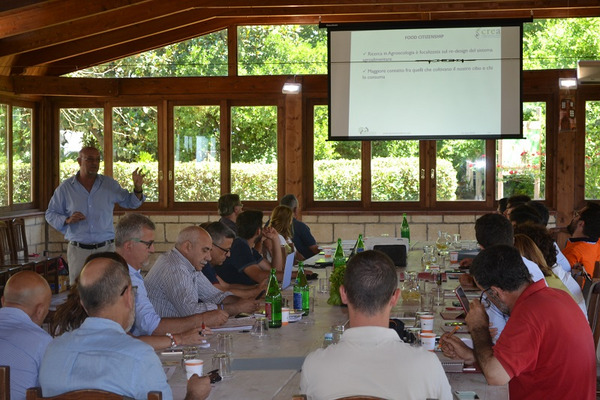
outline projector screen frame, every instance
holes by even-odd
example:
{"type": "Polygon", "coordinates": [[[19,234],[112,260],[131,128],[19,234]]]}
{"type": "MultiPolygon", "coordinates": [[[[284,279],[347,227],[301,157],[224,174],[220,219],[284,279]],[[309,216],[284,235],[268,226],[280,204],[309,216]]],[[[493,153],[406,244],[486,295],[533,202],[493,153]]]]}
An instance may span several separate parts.
{"type": "MultiPolygon", "coordinates": [[[[465,20],[455,21],[413,21],[366,23],[345,23],[335,24],[327,23],[319,24],[320,28],[326,28],[328,37],[328,84],[329,104],[328,113],[329,120],[328,133],[328,140],[341,141],[405,140],[433,140],[456,139],[518,139],[523,138],[523,128],[522,123],[523,113],[522,109],[523,97],[523,24],[533,19],[523,19],[465,20]],[[422,134],[405,134],[398,136],[385,134],[381,135],[357,134],[344,136],[332,135],[335,125],[332,121],[333,102],[332,89],[332,45],[331,36],[332,32],[345,31],[386,30],[433,29],[504,27],[515,27],[519,30],[518,38],[519,42],[518,63],[519,72],[518,77],[518,110],[512,110],[519,118],[518,126],[514,126],[514,133],[473,133],[465,134],[447,133],[420,135],[422,134]]],[[[513,66],[513,75],[517,74],[513,66]]],[[[351,113],[347,111],[348,116],[351,113]]]]}

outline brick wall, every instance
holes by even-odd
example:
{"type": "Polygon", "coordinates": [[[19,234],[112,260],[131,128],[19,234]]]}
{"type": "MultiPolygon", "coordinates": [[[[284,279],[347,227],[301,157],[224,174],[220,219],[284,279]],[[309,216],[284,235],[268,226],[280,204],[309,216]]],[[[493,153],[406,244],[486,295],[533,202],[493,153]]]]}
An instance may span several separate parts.
{"type": "MultiPolygon", "coordinates": [[[[323,244],[333,243],[339,237],[346,239],[353,239],[360,233],[368,237],[386,235],[391,237],[400,236],[402,215],[377,214],[355,215],[316,215],[304,214],[302,219],[310,228],[318,243],[323,244]]],[[[438,231],[443,230],[451,234],[460,233],[463,240],[475,240],[474,231],[474,223],[479,214],[465,215],[407,215],[413,241],[436,241],[438,231]]],[[[164,252],[172,247],[180,230],[189,225],[218,220],[218,215],[150,215],[151,219],[156,223],[155,247],[157,255],[164,252]]],[[[30,251],[40,253],[46,248],[53,254],[66,254],[66,243],[61,233],[46,225],[45,221],[43,216],[37,216],[26,219],[26,225],[30,251]],[[48,233],[48,240],[46,244],[46,229],[48,233]]],[[[554,217],[551,217],[549,226],[554,226],[554,217]]],[[[119,219],[116,215],[115,222],[119,219]]]]}

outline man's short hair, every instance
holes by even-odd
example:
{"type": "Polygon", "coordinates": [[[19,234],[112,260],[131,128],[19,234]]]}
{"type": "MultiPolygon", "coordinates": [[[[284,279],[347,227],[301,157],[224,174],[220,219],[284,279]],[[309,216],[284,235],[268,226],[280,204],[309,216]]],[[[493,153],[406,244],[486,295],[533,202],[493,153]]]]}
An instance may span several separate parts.
{"type": "Polygon", "coordinates": [[[280,205],[283,205],[288,207],[292,209],[293,210],[297,208],[298,206],[298,201],[295,195],[293,194],[287,194],[282,197],[280,201],[280,205]]]}
{"type": "MultiPolygon", "coordinates": [[[[105,258],[107,265],[103,275],[94,282],[88,285],[83,285],[80,279],[78,286],[78,291],[83,306],[90,316],[95,315],[104,308],[113,304],[117,301],[123,291],[131,282],[126,264],[123,264],[112,257],[110,258],[105,258]]],[[[89,263],[83,267],[91,267],[89,263]]],[[[99,260],[98,256],[95,260],[99,260]]]]}
{"type": "Polygon", "coordinates": [[[530,274],[524,263],[520,253],[515,247],[508,245],[496,245],[483,249],[474,259],[470,268],[470,273],[481,287],[485,289],[495,286],[505,291],[512,292],[518,289],[524,284],[531,281],[530,274]]]}
{"type": "Polygon", "coordinates": [[[143,227],[145,227],[153,231],[156,229],[155,224],[145,215],[134,213],[128,213],[122,217],[118,222],[115,229],[115,247],[122,247],[126,242],[135,238],[139,238],[143,227]]]}
{"type": "Polygon", "coordinates": [[[216,221],[210,223],[202,224],[201,227],[205,229],[210,235],[212,239],[213,243],[220,244],[223,240],[228,238],[235,239],[236,235],[230,228],[226,226],[222,223],[216,221]]]}
{"type": "Polygon", "coordinates": [[[385,254],[378,251],[370,250],[356,254],[348,261],[344,277],[344,287],[348,298],[348,302],[355,308],[361,312],[369,315],[373,315],[382,310],[389,301],[398,286],[398,280],[395,266],[392,260],[385,254]]]}
{"type": "Polygon", "coordinates": [[[484,248],[498,244],[514,245],[513,227],[508,219],[502,215],[494,213],[486,214],[476,220],[475,227],[475,233],[478,243],[484,248]]]}
{"type": "Polygon", "coordinates": [[[253,237],[256,233],[257,229],[262,227],[263,213],[262,211],[254,210],[245,210],[237,217],[236,224],[238,228],[238,236],[245,239],[249,239],[253,237]]]}
{"type": "Polygon", "coordinates": [[[580,216],[580,220],[585,222],[583,229],[583,233],[587,236],[591,238],[600,238],[600,205],[592,202],[588,202],[586,206],[584,211],[581,212],[580,216]]]}
{"type": "Polygon", "coordinates": [[[527,204],[521,204],[510,211],[509,220],[517,225],[523,224],[525,223],[542,224],[542,218],[537,210],[527,204]]]}
{"type": "Polygon", "coordinates": [[[239,194],[226,194],[221,196],[218,201],[218,207],[219,215],[223,216],[227,216],[233,213],[235,206],[241,205],[239,194]]]}

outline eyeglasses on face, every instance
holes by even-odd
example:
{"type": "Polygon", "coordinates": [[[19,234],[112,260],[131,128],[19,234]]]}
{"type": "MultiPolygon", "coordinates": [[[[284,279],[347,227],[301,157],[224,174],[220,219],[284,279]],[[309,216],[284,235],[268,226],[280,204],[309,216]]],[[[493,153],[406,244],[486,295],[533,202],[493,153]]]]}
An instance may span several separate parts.
{"type": "MultiPolygon", "coordinates": [[[[491,305],[491,303],[488,297],[484,297],[484,296],[488,290],[489,291],[491,288],[486,288],[488,289],[483,290],[479,299],[480,302],[486,309],[490,307],[491,305]]],[[[491,295],[492,295],[491,291],[490,294],[491,295]]]]}
{"type": "Polygon", "coordinates": [[[222,247],[213,242],[213,245],[224,252],[226,254],[230,253],[231,249],[230,248],[228,249],[222,247]]]}
{"type": "Polygon", "coordinates": [[[141,243],[147,246],[148,250],[154,244],[154,240],[149,241],[145,241],[138,238],[132,238],[131,240],[135,242],[141,243]]]}
{"type": "MultiPolygon", "coordinates": [[[[127,284],[123,289],[120,294],[120,296],[122,296],[124,295],[126,291],[129,286],[129,284],[127,284]]],[[[137,286],[132,286],[132,290],[134,294],[134,297],[137,293],[137,286]]]]}

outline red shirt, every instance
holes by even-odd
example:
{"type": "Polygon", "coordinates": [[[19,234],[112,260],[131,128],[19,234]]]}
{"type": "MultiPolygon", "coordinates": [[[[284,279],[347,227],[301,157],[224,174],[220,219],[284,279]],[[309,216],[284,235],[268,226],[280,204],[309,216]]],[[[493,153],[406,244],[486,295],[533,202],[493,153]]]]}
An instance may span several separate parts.
{"type": "Polygon", "coordinates": [[[563,291],[547,287],[542,280],[530,285],[517,300],[504,330],[494,348],[494,354],[511,378],[509,384],[510,400],[525,399],[565,399],[592,400],[596,399],[596,361],[594,343],[590,327],[580,309],[568,293],[563,291]]]}

